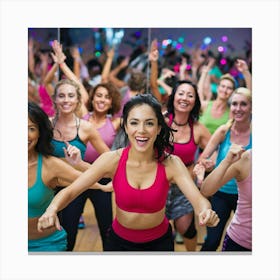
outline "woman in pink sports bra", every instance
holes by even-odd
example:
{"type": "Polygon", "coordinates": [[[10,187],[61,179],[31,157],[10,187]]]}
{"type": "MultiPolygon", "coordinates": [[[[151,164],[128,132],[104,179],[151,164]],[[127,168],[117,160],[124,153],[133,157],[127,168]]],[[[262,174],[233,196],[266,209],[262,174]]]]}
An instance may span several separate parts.
{"type": "Polygon", "coordinates": [[[38,221],[38,230],[41,232],[54,225],[59,229],[60,223],[56,213],[65,207],[82,192],[102,177],[112,178],[116,202],[116,215],[108,234],[108,242],[105,251],[174,251],[174,245],[171,227],[165,215],[165,204],[170,183],[174,182],[191,202],[197,215],[201,226],[216,226],[220,220],[211,207],[209,201],[204,197],[200,193],[179,157],[172,155],[172,131],[166,124],[161,111],[161,104],[150,94],[141,94],[132,98],[124,107],[122,128],[125,132],[129,141],[128,147],[104,153],[98,157],[88,170],[84,172],[81,176],[66,189],[59,192],[53,200],[48,208],[38,221]]]}
{"type": "MultiPolygon", "coordinates": [[[[204,149],[208,142],[211,136],[206,127],[198,121],[201,105],[196,85],[186,80],[178,81],[173,89],[167,104],[166,122],[174,131],[174,149],[173,154],[178,156],[182,160],[190,174],[194,174],[192,172],[198,148],[204,149]]],[[[182,236],[185,247],[187,251],[195,251],[197,243],[197,231],[195,225],[194,214],[194,210],[190,202],[176,185],[177,184],[171,183],[166,206],[166,214],[169,220],[173,220],[176,231],[182,236]]]]}

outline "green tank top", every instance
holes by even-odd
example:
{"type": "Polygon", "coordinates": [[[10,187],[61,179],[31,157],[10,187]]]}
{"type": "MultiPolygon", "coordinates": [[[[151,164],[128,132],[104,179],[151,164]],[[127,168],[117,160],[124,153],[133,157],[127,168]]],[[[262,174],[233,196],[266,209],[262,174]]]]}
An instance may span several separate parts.
{"type": "Polygon", "coordinates": [[[212,135],[218,127],[224,124],[228,121],[229,117],[229,113],[230,111],[228,107],[227,109],[223,115],[219,118],[216,118],[212,117],[211,112],[213,104],[213,101],[209,101],[209,102],[206,109],[202,115],[200,116],[199,121],[200,122],[205,125],[205,126],[209,131],[212,135]]]}

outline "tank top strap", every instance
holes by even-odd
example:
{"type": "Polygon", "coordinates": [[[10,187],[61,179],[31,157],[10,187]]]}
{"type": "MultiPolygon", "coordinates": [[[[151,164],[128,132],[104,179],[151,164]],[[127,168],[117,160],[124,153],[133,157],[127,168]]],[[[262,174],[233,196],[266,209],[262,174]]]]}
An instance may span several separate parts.
{"type": "Polygon", "coordinates": [[[42,176],[42,154],[40,153],[38,153],[38,157],[37,172],[37,177],[36,181],[40,179],[42,176]]]}
{"type": "Polygon", "coordinates": [[[80,120],[81,122],[80,118],[77,118],[76,116],[76,122],[77,136],[78,136],[80,125],[80,120]]]}

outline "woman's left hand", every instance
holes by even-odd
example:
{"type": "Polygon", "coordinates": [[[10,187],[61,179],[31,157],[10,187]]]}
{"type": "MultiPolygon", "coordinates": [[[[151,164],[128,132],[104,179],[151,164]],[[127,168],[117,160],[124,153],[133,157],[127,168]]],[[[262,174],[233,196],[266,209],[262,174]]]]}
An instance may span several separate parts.
{"type": "Polygon", "coordinates": [[[216,227],[220,220],[216,212],[211,209],[206,209],[208,210],[204,210],[199,214],[198,219],[199,217],[199,225],[201,226],[216,227]]]}

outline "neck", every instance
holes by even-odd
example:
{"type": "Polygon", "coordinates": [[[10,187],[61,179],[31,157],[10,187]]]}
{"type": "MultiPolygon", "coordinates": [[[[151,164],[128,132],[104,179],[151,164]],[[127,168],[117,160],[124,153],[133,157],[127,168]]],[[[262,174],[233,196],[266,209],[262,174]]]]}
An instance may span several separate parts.
{"type": "Polygon", "coordinates": [[[66,114],[62,114],[60,113],[57,117],[57,122],[64,123],[68,123],[76,120],[76,115],[74,113],[66,114]]]}
{"type": "Polygon", "coordinates": [[[28,152],[28,165],[31,165],[37,162],[38,157],[38,153],[35,151],[32,151],[28,152]]]}
{"type": "Polygon", "coordinates": [[[97,123],[105,122],[103,121],[106,120],[106,118],[107,114],[105,113],[93,112],[91,116],[92,120],[97,123]]]}
{"type": "Polygon", "coordinates": [[[247,121],[249,122],[238,123],[240,122],[234,122],[232,126],[232,129],[236,131],[237,132],[241,133],[246,132],[251,129],[251,121],[247,121]]]}
{"type": "Polygon", "coordinates": [[[155,156],[153,147],[146,152],[139,152],[132,147],[131,146],[129,153],[129,159],[133,162],[137,162],[139,166],[143,163],[150,163],[155,161],[155,156]]]}
{"type": "Polygon", "coordinates": [[[222,108],[226,108],[228,106],[227,101],[227,100],[222,99],[218,98],[212,103],[217,107],[222,108]]]}
{"type": "Polygon", "coordinates": [[[184,113],[176,112],[176,113],[173,120],[174,124],[178,126],[184,126],[188,124],[189,118],[189,113],[184,113]]]}

